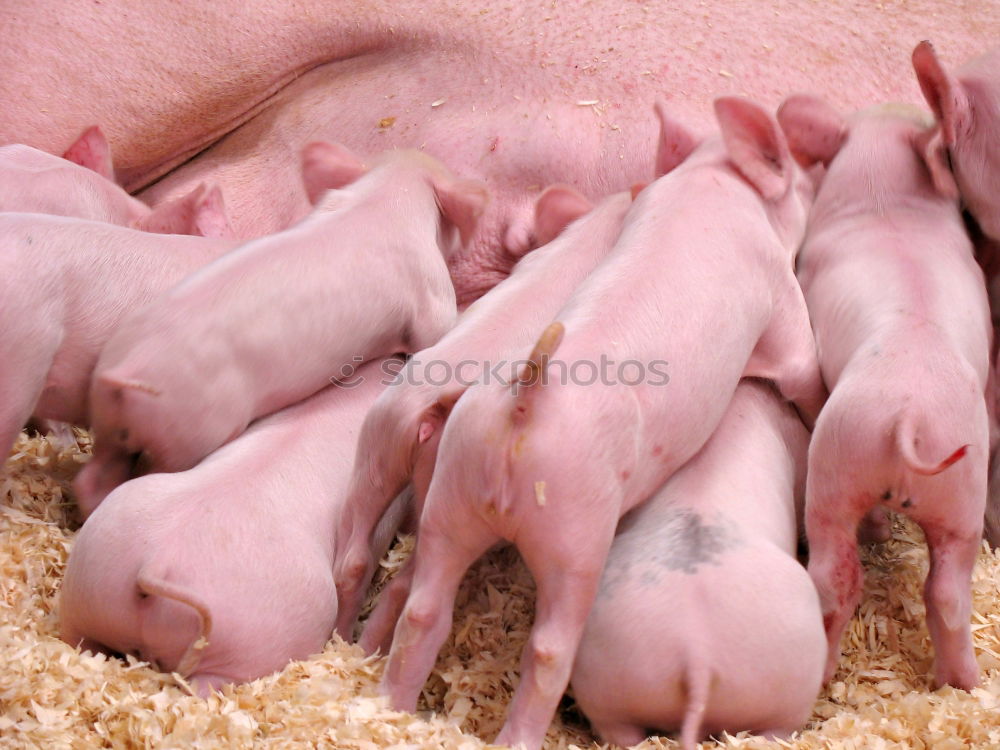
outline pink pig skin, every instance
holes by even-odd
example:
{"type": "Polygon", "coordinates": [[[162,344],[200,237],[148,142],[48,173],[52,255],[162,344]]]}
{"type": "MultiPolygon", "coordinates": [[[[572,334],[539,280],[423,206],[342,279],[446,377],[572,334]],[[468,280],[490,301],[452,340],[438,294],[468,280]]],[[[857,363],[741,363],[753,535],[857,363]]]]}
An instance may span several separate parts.
{"type": "Polygon", "coordinates": [[[767,384],[743,381],[710,441],[650,500],[624,517],[619,525],[575,661],[571,682],[576,700],[603,741],[627,747],[642,741],[650,728],[681,731],[682,746],[690,750],[704,735],[747,730],[782,737],[800,728],[808,718],[820,688],[827,648],[817,594],[807,573],[796,559],[797,538],[796,505],[801,510],[809,435],[798,418],[767,384]]]}
{"type": "MultiPolygon", "coordinates": [[[[60,615],[62,639],[85,648],[135,653],[166,671],[176,671],[190,678],[202,695],[224,683],[248,681],[282,668],[289,660],[304,658],[322,649],[332,631],[338,604],[331,571],[338,552],[328,531],[343,508],[346,487],[361,421],[383,386],[382,363],[369,363],[354,376],[355,387],[331,386],[303,402],[267,418],[188,472],[142,476],[117,488],[85,523],[74,542],[61,592],[60,615]],[[208,641],[203,649],[196,642],[203,637],[208,641]]],[[[372,537],[376,555],[384,552],[406,507],[397,501],[372,537]]]]}
{"type": "Polygon", "coordinates": [[[984,520],[984,535],[995,548],[1000,537],[1000,453],[997,449],[1000,442],[1000,390],[998,386],[998,365],[1000,361],[999,339],[1000,331],[1000,241],[985,236],[977,225],[967,225],[976,250],[976,258],[985,275],[993,329],[993,347],[991,355],[992,366],[989,375],[987,390],[987,407],[990,420],[990,474],[988,482],[986,514],[984,520]]]}
{"type": "MultiPolygon", "coordinates": [[[[1000,149],[997,145],[1000,141],[1000,46],[964,64],[952,76],[939,60],[930,41],[923,41],[913,50],[912,61],[922,92],[938,120],[937,133],[928,148],[947,150],[955,182],[964,202],[987,236],[1000,241],[1000,149]]],[[[942,188],[953,190],[956,186],[947,184],[950,177],[942,170],[942,188]]]]}
{"type": "MultiPolygon", "coordinates": [[[[764,110],[744,100],[722,98],[715,106],[723,136],[706,141],[675,169],[647,187],[635,199],[614,250],[583,283],[536,344],[526,375],[555,372],[547,386],[471,387],[454,408],[443,433],[437,463],[420,522],[412,589],[397,625],[382,687],[397,709],[411,710],[450,626],[454,595],[468,565],[500,538],[516,543],[538,586],[536,621],[521,660],[521,680],[497,743],[538,748],[570,676],[573,660],[619,518],[646,500],[708,440],[744,374],[777,378],[785,397],[799,398],[807,412],[817,413],[824,395],[805,307],[791,267],[803,232],[812,188],[791,157],[777,123],[764,110]],[[564,382],[554,364],[544,369],[545,358],[555,350],[565,329],[558,360],[565,363],[637,360],[648,368],[638,385],[564,382]],[[655,362],[669,362],[669,383],[656,376],[655,362]]],[[[662,113],[661,165],[691,136],[662,113]]]]}
{"type": "Polygon", "coordinates": [[[91,121],[104,123],[114,146],[120,174],[129,190],[150,186],[142,197],[155,205],[209,179],[220,184],[231,207],[237,236],[247,239],[283,229],[310,210],[298,181],[298,149],[315,138],[342,142],[359,153],[418,146],[444,159],[456,173],[486,180],[495,196],[470,246],[451,260],[460,304],[469,302],[499,282],[528,247],[523,243],[539,187],[564,181],[595,199],[649,178],[653,157],[646,145],[657,130],[647,106],[660,92],[669,92],[672,112],[696,127],[711,127],[710,102],[714,96],[741,93],[774,108],[789,91],[828,90],[845,111],[887,98],[917,102],[920,95],[906,59],[916,40],[929,36],[946,50],[983,49],[1000,33],[1000,4],[983,2],[971,14],[966,0],[909,0],[902,2],[787,0],[661,0],[554,3],[550,0],[522,0],[511,8],[452,0],[244,2],[179,3],[174,0],[102,0],[100,4],[33,0],[27,13],[22,2],[0,4],[0,142],[18,141],[49,150],[60,148],[91,121]]]}
{"type": "Polygon", "coordinates": [[[457,180],[429,157],[414,151],[390,152],[368,170],[350,151],[330,144],[313,144],[303,155],[305,187],[319,202],[309,218],[281,233],[253,241],[189,278],[124,322],[101,354],[91,392],[91,422],[95,435],[95,457],[79,475],[75,486],[82,506],[89,513],[111,489],[129,476],[131,457],[138,453],[151,471],[181,471],[241,433],[251,421],[311,395],[361,361],[401,351],[414,352],[432,344],[453,325],[457,311],[445,260],[474,225],[487,195],[481,184],[457,180]]]}
{"type": "Polygon", "coordinates": [[[806,525],[810,548],[809,570],[820,594],[829,646],[826,679],[831,678],[838,660],[840,636],[861,595],[862,576],[854,533],[864,515],[879,506],[907,514],[924,529],[932,562],[925,587],[928,625],[936,649],[935,682],[968,689],[980,681],[970,638],[970,577],[982,536],[989,443],[986,391],[992,333],[984,283],[955,200],[939,193],[931,176],[945,164],[927,164],[941,155],[925,147],[933,133],[922,113],[896,105],[871,108],[845,121],[821,100],[800,95],[787,100],[779,115],[793,148],[805,160],[818,158],[830,164],[815,202],[799,265],[799,277],[809,306],[823,373],[832,394],[815,427],[809,454],[806,525]]]}
{"type": "Polygon", "coordinates": [[[64,154],[63,158],[20,144],[0,146],[0,212],[24,212],[49,214],[95,220],[154,232],[222,237],[233,236],[219,188],[199,185],[183,197],[162,204],[154,210],[131,196],[115,182],[110,149],[100,128],[94,126],[85,131],[64,154]]]}
{"type": "MultiPolygon", "coordinates": [[[[976,236],[977,252],[986,275],[995,331],[1000,311],[1000,167],[1000,48],[993,49],[961,66],[952,75],[943,65],[929,41],[923,41],[913,50],[912,61],[922,91],[938,120],[937,133],[931,147],[947,150],[957,186],[965,205],[974,216],[983,236],[976,236]]],[[[989,484],[986,523],[987,536],[995,547],[1000,541],[1000,461],[994,454],[989,484]]],[[[995,420],[995,382],[990,407],[995,420]]]]}
{"type": "MultiPolygon", "coordinates": [[[[339,633],[349,639],[375,564],[368,552],[370,535],[389,502],[403,489],[417,466],[421,466],[426,481],[416,493],[418,507],[422,505],[434,462],[440,429],[451,407],[471,381],[482,381],[485,363],[511,362],[523,355],[580,283],[606,255],[618,237],[631,197],[627,192],[611,196],[547,245],[525,257],[514,269],[513,274],[464,312],[456,326],[437,344],[416,354],[403,370],[401,382],[386,390],[374,405],[363,426],[351,484],[349,510],[338,518],[337,538],[347,540],[341,568],[335,574],[340,598],[339,633]],[[447,362],[455,376],[441,386],[433,375],[447,362]]],[[[537,207],[536,231],[545,239],[589,208],[587,201],[569,188],[554,186],[541,195],[537,207]]],[[[504,368],[502,377],[510,377],[510,366],[504,368]]]]}
{"type": "Polygon", "coordinates": [[[132,310],[142,306],[193,271],[236,246],[236,240],[147,233],[100,222],[37,214],[1,213],[0,226],[0,331],[0,451],[7,451],[29,416],[83,424],[87,421],[87,400],[91,377],[103,344],[112,336],[120,321],[132,310]]]}

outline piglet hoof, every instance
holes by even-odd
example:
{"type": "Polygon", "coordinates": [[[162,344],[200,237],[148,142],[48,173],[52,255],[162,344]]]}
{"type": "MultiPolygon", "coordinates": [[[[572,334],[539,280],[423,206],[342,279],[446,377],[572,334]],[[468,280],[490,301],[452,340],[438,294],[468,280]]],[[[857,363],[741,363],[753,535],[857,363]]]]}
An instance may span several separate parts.
{"type": "Polygon", "coordinates": [[[764,739],[772,742],[783,741],[787,741],[789,737],[802,727],[794,727],[782,729],[771,729],[758,732],[758,735],[764,739]]]}
{"type": "Polygon", "coordinates": [[[938,688],[948,685],[958,689],[970,691],[980,685],[980,676],[978,666],[970,654],[967,663],[952,665],[935,664],[935,671],[934,687],[938,688]]]}
{"type": "Polygon", "coordinates": [[[605,724],[607,725],[595,726],[595,729],[603,741],[615,745],[622,747],[631,747],[641,743],[647,738],[648,734],[643,728],[630,724],[605,724]]]}
{"type": "Polygon", "coordinates": [[[188,681],[195,695],[201,698],[207,698],[215,692],[222,692],[223,686],[228,684],[232,684],[232,680],[218,675],[206,674],[199,674],[188,681]]]}
{"type": "Polygon", "coordinates": [[[984,530],[983,535],[989,544],[992,550],[1000,549],[1000,509],[995,507],[996,504],[991,494],[986,510],[984,520],[984,530]]]}
{"type": "Polygon", "coordinates": [[[833,678],[836,673],[839,663],[840,656],[839,639],[838,637],[838,643],[833,645],[829,649],[826,664],[824,671],[822,684],[827,685],[833,678]]]}

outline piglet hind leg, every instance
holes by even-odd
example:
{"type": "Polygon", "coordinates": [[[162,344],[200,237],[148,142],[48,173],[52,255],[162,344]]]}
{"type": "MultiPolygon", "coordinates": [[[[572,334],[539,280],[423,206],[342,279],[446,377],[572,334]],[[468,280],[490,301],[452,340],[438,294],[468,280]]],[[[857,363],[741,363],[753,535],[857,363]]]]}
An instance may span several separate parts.
{"type": "Polygon", "coordinates": [[[422,520],[414,555],[413,576],[410,593],[396,626],[391,649],[380,688],[381,693],[388,696],[395,710],[414,711],[421,689],[432,670],[438,653],[451,629],[454,603],[458,588],[468,567],[496,541],[497,537],[480,524],[471,523],[460,527],[461,541],[436,522],[433,512],[422,520]]]}
{"type": "Polygon", "coordinates": [[[924,588],[928,627],[935,649],[935,684],[939,687],[946,684],[968,691],[979,684],[979,668],[974,656],[970,623],[971,617],[971,577],[980,545],[981,529],[950,529],[935,525],[923,524],[929,550],[930,566],[924,588]]]}
{"type": "MultiPolygon", "coordinates": [[[[517,539],[518,546],[538,588],[535,621],[528,641],[522,653],[520,668],[520,682],[515,692],[504,726],[496,739],[496,743],[514,746],[521,744],[528,750],[540,748],[559,702],[566,689],[587,618],[591,609],[614,533],[617,516],[608,513],[608,518],[595,522],[593,518],[578,516],[575,524],[562,519],[557,524],[535,524],[541,533],[535,538],[517,539]]],[[[629,739],[638,735],[623,730],[620,739],[629,739]]]]}
{"type": "Polygon", "coordinates": [[[824,485],[820,472],[812,472],[812,455],[810,455],[810,473],[807,479],[806,504],[806,529],[809,542],[809,556],[808,571],[817,589],[819,596],[828,646],[828,654],[824,677],[824,684],[832,678],[839,660],[841,635],[860,600],[863,584],[863,575],[857,548],[857,529],[865,511],[856,512],[848,503],[842,502],[835,484],[824,485]]]}

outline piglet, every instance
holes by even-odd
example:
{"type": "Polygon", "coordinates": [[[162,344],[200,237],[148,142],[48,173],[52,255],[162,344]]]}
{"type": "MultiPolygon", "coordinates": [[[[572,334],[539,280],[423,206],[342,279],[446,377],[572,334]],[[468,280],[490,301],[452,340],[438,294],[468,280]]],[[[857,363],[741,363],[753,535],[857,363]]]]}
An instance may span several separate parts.
{"type": "MultiPolygon", "coordinates": [[[[946,150],[954,178],[942,169],[936,184],[948,196],[958,190],[964,203],[975,219],[976,225],[972,227],[978,258],[985,274],[993,318],[995,337],[1000,325],[1000,46],[966,63],[951,75],[939,60],[931,42],[923,41],[913,50],[912,61],[922,92],[937,117],[938,127],[928,146],[935,151],[946,150]]],[[[995,548],[1000,543],[1000,455],[997,451],[998,432],[994,426],[992,466],[989,483],[985,525],[987,537],[995,548]]],[[[996,422],[995,392],[989,406],[996,422]]]]}
{"type": "Polygon", "coordinates": [[[318,142],[303,151],[303,172],[309,194],[318,202],[309,217],[285,231],[252,241],[191,277],[124,321],[101,354],[91,389],[91,422],[95,437],[95,457],[78,476],[75,489],[86,511],[95,507],[110,490],[129,477],[135,456],[148,471],[182,471],[244,431],[252,420],[308,397],[361,362],[396,352],[414,352],[435,343],[453,324],[458,311],[445,260],[473,230],[487,197],[484,186],[452,177],[440,163],[419,151],[386,152],[370,170],[344,147],[318,142]]]}
{"type": "Polygon", "coordinates": [[[922,91],[938,122],[934,135],[923,144],[929,153],[927,160],[934,168],[935,185],[942,194],[952,196],[958,192],[986,235],[1000,241],[1000,110],[1000,46],[966,63],[951,75],[938,59],[931,42],[922,40],[913,51],[912,62],[922,91]],[[947,169],[949,163],[954,176],[947,169]]]}
{"type": "Polygon", "coordinates": [[[797,562],[797,508],[801,512],[808,434],[797,416],[766,383],[741,382],[723,419],[706,445],[649,501],[624,517],[618,527],[576,658],[571,681],[576,700],[603,741],[627,747],[643,741],[649,729],[680,730],[682,745],[689,750],[706,734],[747,730],[783,738],[806,722],[821,685],[826,645],[818,597],[806,570],[797,562]]]}
{"type": "MultiPolygon", "coordinates": [[[[347,540],[341,568],[335,573],[340,601],[338,632],[348,639],[376,562],[368,555],[371,534],[385,508],[415,474],[425,479],[414,488],[418,506],[422,504],[433,468],[440,430],[451,407],[470,384],[489,378],[510,378],[511,363],[534,341],[578,285],[604,257],[615,242],[632,197],[627,193],[612,195],[561,234],[563,227],[592,208],[586,198],[567,186],[551,186],[537,200],[534,235],[545,245],[529,254],[515,266],[511,276],[470,306],[461,316],[457,325],[435,345],[416,354],[400,373],[399,381],[381,395],[364,422],[349,492],[351,499],[346,512],[339,517],[335,537],[347,540]]],[[[365,637],[382,641],[382,636],[369,627],[365,637]]],[[[396,618],[389,616],[390,633],[396,618]]],[[[364,641],[366,649],[375,645],[364,641]]]]}
{"type": "Polygon", "coordinates": [[[724,414],[742,375],[775,378],[785,398],[797,399],[806,414],[816,415],[824,395],[805,306],[793,273],[794,255],[803,234],[812,186],[795,164],[774,118],[749,101],[723,97],[714,103],[722,134],[698,145],[686,130],[661,112],[660,162],[691,153],[681,164],[637,194],[612,253],[581,285],[540,338],[512,388],[473,386],[457,403],[445,427],[419,528],[412,588],[396,627],[382,688],[397,709],[411,710],[450,627],[454,596],[467,566],[501,538],[515,543],[538,585],[536,620],[522,656],[520,681],[498,742],[538,748],[570,676],[573,660],[619,518],[645,501],[705,443],[724,414]]]}
{"type": "Polygon", "coordinates": [[[67,149],[62,158],[21,144],[13,144],[0,147],[0,212],[21,212],[40,213],[94,220],[153,232],[223,237],[233,237],[219,188],[201,185],[186,195],[152,209],[130,195],[115,182],[110,148],[100,128],[94,125],[87,130],[67,149]]]}
{"type": "Polygon", "coordinates": [[[0,451],[8,451],[28,417],[80,424],[87,423],[89,384],[102,347],[130,311],[146,304],[157,295],[237,244],[235,240],[149,233],[101,222],[38,214],[0,213],[0,332],[0,451]]]}
{"type": "MultiPolygon", "coordinates": [[[[117,488],[85,523],[74,542],[61,591],[60,616],[61,636],[68,643],[92,650],[134,653],[161,669],[187,676],[201,695],[226,683],[248,681],[282,668],[289,660],[304,658],[321,650],[331,635],[338,603],[332,573],[337,551],[328,531],[341,511],[361,420],[384,385],[381,364],[373,361],[354,374],[349,387],[335,384],[299,404],[269,417],[186,473],[144,475],[117,488]]],[[[383,553],[406,506],[400,501],[387,513],[373,540],[377,553],[383,553]]]]}
{"type": "Polygon", "coordinates": [[[865,515],[880,507],[907,514],[923,528],[932,560],[924,591],[929,629],[936,649],[935,682],[970,689],[979,679],[970,636],[970,577],[980,544],[985,503],[989,430],[985,397],[992,333],[984,283],[955,198],[941,192],[933,175],[947,168],[940,151],[926,148],[933,134],[929,117],[905,105],[882,105],[844,119],[819,98],[798,95],[783,103],[779,116],[794,150],[804,163],[819,161],[829,165],[816,199],[800,258],[799,277],[809,307],[824,377],[832,393],[818,420],[809,450],[806,527],[810,550],[809,571],[820,594],[829,649],[825,678],[833,676],[839,654],[840,637],[861,596],[862,577],[854,533],[865,515]]]}

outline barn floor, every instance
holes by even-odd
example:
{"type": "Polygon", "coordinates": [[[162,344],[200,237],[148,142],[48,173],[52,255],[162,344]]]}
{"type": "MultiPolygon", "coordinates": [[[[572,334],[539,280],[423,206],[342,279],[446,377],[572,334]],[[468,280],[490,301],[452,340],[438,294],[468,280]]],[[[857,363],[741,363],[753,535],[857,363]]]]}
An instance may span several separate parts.
{"type": "MultiPolygon", "coordinates": [[[[296,747],[378,748],[410,746],[472,749],[487,746],[478,738],[495,736],[517,676],[518,655],[529,630],[533,609],[533,584],[513,551],[495,552],[472,569],[459,596],[454,631],[424,692],[421,717],[392,712],[374,694],[383,661],[362,656],[359,650],[336,640],[310,661],[291,663],[284,671],[204,700],[192,697],[181,679],[152,671],[141,663],[83,655],[57,639],[57,592],[77,523],[67,484],[85,458],[86,435],[60,445],[22,435],[0,477],[0,748],[191,747],[203,748],[296,747]]],[[[819,699],[808,727],[782,748],[1000,748],[1000,558],[983,548],[973,582],[975,644],[984,684],[970,694],[948,688],[929,693],[930,650],[920,593],[927,558],[917,530],[897,522],[892,543],[865,552],[867,576],[864,603],[847,636],[840,671],[819,699]]],[[[584,719],[568,699],[547,737],[547,748],[594,747],[584,719]]],[[[723,737],[717,746],[748,748],[780,746],[751,736],[723,737]]],[[[398,565],[409,546],[405,540],[393,553],[386,570],[398,565]]],[[[676,747],[670,738],[648,739],[640,748],[676,747]]]]}

